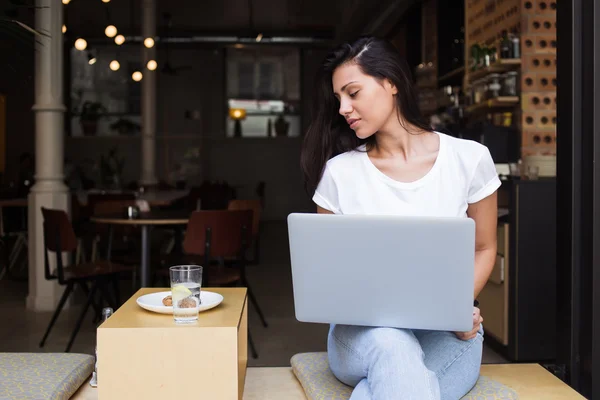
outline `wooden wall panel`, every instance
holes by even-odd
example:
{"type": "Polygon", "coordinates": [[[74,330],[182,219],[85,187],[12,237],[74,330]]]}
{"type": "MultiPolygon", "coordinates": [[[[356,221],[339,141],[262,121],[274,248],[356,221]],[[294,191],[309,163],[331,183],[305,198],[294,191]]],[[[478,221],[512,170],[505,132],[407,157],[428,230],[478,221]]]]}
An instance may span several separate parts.
{"type": "Polygon", "coordinates": [[[500,38],[503,30],[515,30],[520,35],[521,65],[521,106],[515,109],[517,127],[521,130],[521,150],[522,156],[533,154],[556,154],[556,0],[465,0],[465,84],[469,82],[470,64],[470,47],[476,43],[493,44],[500,38]]]}
{"type": "Polygon", "coordinates": [[[521,81],[522,97],[522,152],[524,156],[532,154],[556,154],[556,1],[546,0],[521,0],[521,19],[522,35],[521,39],[522,59],[522,77],[521,81]]]}

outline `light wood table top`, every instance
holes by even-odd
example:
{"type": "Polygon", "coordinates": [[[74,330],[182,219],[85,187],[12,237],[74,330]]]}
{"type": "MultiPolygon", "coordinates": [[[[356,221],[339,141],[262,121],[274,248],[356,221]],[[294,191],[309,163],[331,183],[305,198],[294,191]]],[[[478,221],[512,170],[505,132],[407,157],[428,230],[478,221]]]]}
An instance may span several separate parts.
{"type": "MultiPolygon", "coordinates": [[[[584,398],[538,364],[495,364],[491,365],[482,365],[481,374],[487,376],[515,389],[519,395],[519,400],[585,400],[584,398]]],[[[261,367],[259,368],[248,368],[243,399],[248,400],[306,400],[303,389],[289,367],[261,367]]],[[[72,399],[79,400],[97,400],[97,390],[93,388],[86,382],[75,395],[72,399]]]]}
{"type": "Polygon", "coordinates": [[[532,400],[536,399],[553,400],[585,400],[585,398],[544,368],[538,364],[489,364],[481,366],[481,374],[491,378],[508,386],[515,390],[519,396],[519,400],[532,400]]]}
{"type": "MultiPolygon", "coordinates": [[[[248,368],[244,388],[243,400],[306,400],[306,397],[300,384],[289,367],[266,367],[262,368],[248,368]]],[[[90,387],[88,379],[74,395],[71,400],[98,400],[98,394],[97,388],[90,387]]]]}
{"type": "Polygon", "coordinates": [[[198,322],[194,324],[182,325],[175,324],[172,314],[161,314],[145,310],[138,305],[136,301],[138,297],[151,293],[166,291],[170,291],[170,288],[144,288],[140,289],[105,322],[98,329],[124,328],[149,328],[190,329],[220,327],[238,327],[242,308],[246,300],[247,288],[207,288],[200,289],[207,291],[218,293],[222,295],[224,299],[218,306],[209,310],[203,311],[198,314],[198,322]]]}

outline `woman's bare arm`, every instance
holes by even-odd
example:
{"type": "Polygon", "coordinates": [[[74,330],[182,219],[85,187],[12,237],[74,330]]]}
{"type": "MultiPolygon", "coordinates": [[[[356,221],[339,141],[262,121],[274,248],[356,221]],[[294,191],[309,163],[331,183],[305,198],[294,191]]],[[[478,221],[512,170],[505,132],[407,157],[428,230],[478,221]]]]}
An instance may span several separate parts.
{"type": "Polygon", "coordinates": [[[317,206],[317,213],[326,214],[334,214],[333,212],[323,208],[319,206],[317,206]]]}
{"type": "Polygon", "coordinates": [[[474,297],[477,297],[485,285],[491,273],[496,260],[497,248],[497,192],[477,202],[469,205],[467,215],[475,221],[476,227],[475,260],[475,278],[474,297]]]}

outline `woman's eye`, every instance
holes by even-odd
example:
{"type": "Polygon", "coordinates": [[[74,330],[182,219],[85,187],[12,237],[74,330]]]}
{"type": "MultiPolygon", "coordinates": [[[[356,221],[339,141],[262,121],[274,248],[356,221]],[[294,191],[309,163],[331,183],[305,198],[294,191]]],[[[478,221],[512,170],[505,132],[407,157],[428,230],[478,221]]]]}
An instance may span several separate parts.
{"type": "Polygon", "coordinates": [[[351,99],[352,98],[354,98],[357,94],[359,91],[357,91],[350,94],[351,99]]]}

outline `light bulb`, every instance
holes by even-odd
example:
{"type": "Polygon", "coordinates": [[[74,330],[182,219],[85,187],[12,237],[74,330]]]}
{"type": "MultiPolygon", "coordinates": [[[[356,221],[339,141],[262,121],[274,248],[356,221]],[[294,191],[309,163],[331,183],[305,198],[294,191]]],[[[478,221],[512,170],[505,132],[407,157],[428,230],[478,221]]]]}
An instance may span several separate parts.
{"type": "Polygon", "coordinates": [[[116,60],[112,60],[109,65],[110,69],[113,71],[117,71],[120,67],[120,63],[116,60]]]}
{"type": "Polygon", "coordinates": [[[76,40],[74,45],[76,49],[81,51],[86,49],[87,45],[87,44],[86,40],[82,38],[79,38],[76,40]]]}
{"type": "Polygon", "coordinates": [[[102,0],[103,3],[108,3],[111,1],[109,0],[102,0]]]}
{"type": "Polygon", "coordinates": [[[66,25],[63,25],[62,28],[62,32],[63,34],[66,33],[67,29],[66,25]]]}
{"type": "Polygon", "coordinates": [[[141,81],[143,77],[142,73],[139,71],[134,71],[132,75],[132,79],[137,82],[141,81]]]}
{"type": "Polygon", "coordinates": [[[125,37],[122,35],[117,35],[114,40],[117,45],[122,45],[125,41],[125,37]]]}
{"type": "Polygon", "coordinates": [[[154,60],[149,60],[147,64],[147,68],[152,71],[156,70],[157,66],[157,62],[154,60]]]}
{"type": "Polygon", "coordinates": [[[153,38],[149,37],[145,39],[144,42],[145,47],[150,48],[152,48],[154,46],[155,42],[153,38]]]}
{"type": "Polygon", "coordinates": [[[91,65],[95,64],[97,62],[97,58],[95,57],[91,57],[88,62],[91,65]]]}
{"type": "Polygon", "coordinates": [[[62,0],[62,2],[65,6],[66,5],[70,3],[70,0],[62,0]]]}
{"type": "Polygon", "coordinates": [[[115,36],[117,33],[117,29],[114,25],[110,25],[105,28],[105,35],[110,38],[115,37],[115,36]]]}

